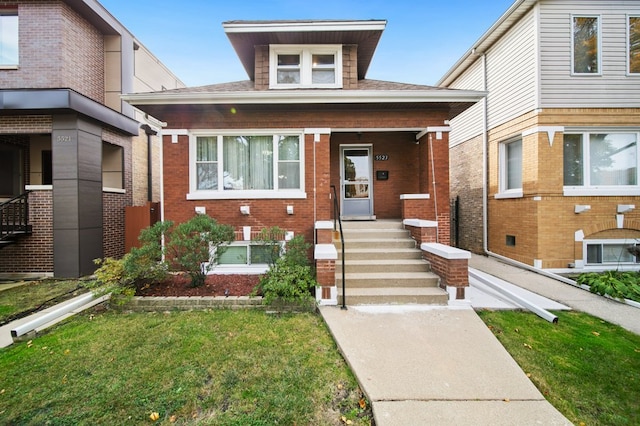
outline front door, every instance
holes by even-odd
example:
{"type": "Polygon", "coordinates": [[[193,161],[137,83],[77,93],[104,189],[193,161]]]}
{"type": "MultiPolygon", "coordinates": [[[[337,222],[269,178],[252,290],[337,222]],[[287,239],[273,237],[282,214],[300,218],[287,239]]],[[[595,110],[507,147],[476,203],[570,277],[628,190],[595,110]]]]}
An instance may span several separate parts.
{"type": "Polygon", "coordinates": [[[374,219],[373,213],[372,162],[371,153],[372,149],[371,145],[355,145],[353,146],[341,146],[341,197],[342,217],[345,219],[374,219]]]}

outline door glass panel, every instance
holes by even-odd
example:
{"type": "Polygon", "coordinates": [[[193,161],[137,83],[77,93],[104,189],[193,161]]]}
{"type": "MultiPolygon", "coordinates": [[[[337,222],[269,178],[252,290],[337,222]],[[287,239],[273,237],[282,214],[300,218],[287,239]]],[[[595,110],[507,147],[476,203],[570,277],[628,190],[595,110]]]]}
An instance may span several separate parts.
{"type": "Polygon", "coordinates": [[[345,198],[349,199],[354,198],[368,198],[369,194],[369,184],[345,184],[345,198]]]}
{"type": "Polygon", "coordinates": [[[344,151],[344,165],[345,181],[352,182],[361,182],[366,183],[370,180],[369,171],[369,164],[368,149],[352,149],[344,151]]]}

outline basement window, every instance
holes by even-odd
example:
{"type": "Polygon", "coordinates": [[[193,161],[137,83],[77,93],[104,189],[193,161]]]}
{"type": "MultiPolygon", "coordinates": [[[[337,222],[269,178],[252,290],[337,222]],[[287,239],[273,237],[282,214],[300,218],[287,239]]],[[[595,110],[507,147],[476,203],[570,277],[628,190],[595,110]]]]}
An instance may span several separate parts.
{"type": "Polygon", "coordinates": [[[506,235],[506,240],[505,242],[506,246],[516,246],[516,237],[512,235],[506,235]]]}
{"type": "Polygon", "coordinates": [[[623,240],[592,240],[585,241],[586,265],[601,265],[636,264],[640,263],[640,259],[632,254],[628,249],[634,246],[638,247],[640,244],[623,240]]]}

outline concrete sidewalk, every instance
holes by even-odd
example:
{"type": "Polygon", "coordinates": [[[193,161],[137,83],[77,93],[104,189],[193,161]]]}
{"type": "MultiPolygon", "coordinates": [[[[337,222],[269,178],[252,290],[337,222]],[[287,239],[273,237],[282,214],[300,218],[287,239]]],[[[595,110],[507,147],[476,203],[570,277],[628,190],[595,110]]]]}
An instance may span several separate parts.
{"type": "Polygon", "coordinates": [[[473,310],[469,307],[431,307],[416,305],[397,305],[393,306],[351,306],[347,311],[333,306],[320,307],[320,311],[344,356],[358,379],[362,389],[371,401],[377,426],[406,425],[563,425],[572,424],[548,403],[473,310]]]}
{"type": "Polygon", "coordinates": [[[640,309],[593,294],[588,291],[553,279],[534,272],[511,265],[491,257],[472,255],[469,266],[502,279],[523,288],[566,305],[575,310],[581,311],[618,325],[636,334],[640,334],[640,309]]]}

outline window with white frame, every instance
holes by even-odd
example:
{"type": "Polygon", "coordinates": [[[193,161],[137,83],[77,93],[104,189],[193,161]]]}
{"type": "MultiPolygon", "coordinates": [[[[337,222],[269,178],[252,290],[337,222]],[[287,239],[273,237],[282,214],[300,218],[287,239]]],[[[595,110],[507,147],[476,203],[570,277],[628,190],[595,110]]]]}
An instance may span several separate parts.
{"type": "Polygon", "coordinates": [[[600,20],[598,16],[573,16],[572,23],[572,72],[575,74],[600,74],[601,70],[600,59],[600,20]]]}
{"type": "Polygon", "coordinates": [[[303,138],[301,134],[253,134],[249,133],[239,134],[224,133],[216,135],[194,135],[191,139],[190,154],[191,158],[190,175],[190,199],[215,198],[239,198],[247,197],[268,198],[278,193],[284,193],[291,197],[293,192],[298,192],[301,196],[304,189],[303,170],[303,138]]]}
{"type": "Polygon", "coordinates": [[[277,245],[261,243],[241,242],[235,242],[225,248],[221,255],[215,257],[217,265],[224,266],[246,266],[257,265],[262,266],[272,264],[279,256],[283,245],[277,245]]]}
{"type": "Polygon", "coordinates": [[[640,74],[640,16],[628,16],[628,70],[629,74],[640,74]]]}
{"type": "Polygon", "coordinates": [[[18,38],[18,16],[17,11],[0,11],[0,67],[17,67],[19,63],[18,38]]]}
{"type": "Polygon", "coordinates": [[[589,265],[624,264],[636,264],[640,263],[640,259],[632,254],[629,250],[629,248],[640,245],[637,242],[625,240],[585,240],[584,244],[585,248],[585,263],[588,267],[589,265]]]}
{"type": "Polygon", "coordinates": [[[270,50],[270,88],[342,88],[342,45],[271,45],[270,50]]]}
{"type": "Polygon", "coordinates": [[[626,189],[633,190],[638,190],[638,142],[639,132],[609,132],[605,133],[589,132],[565,132],[563,143],[563,175],[565,192],[575,189],[587,189],[619,192],[626,189]]]}
{"type": "Polygon", "coordinates": [[[522,192],[522,165],[523,167],[522,138],[501,143],[499,147],[500,161],[499,168],[500,166],[500,193],[507,195],[508,194],[515,196],[521,196],[522,192]]]}

